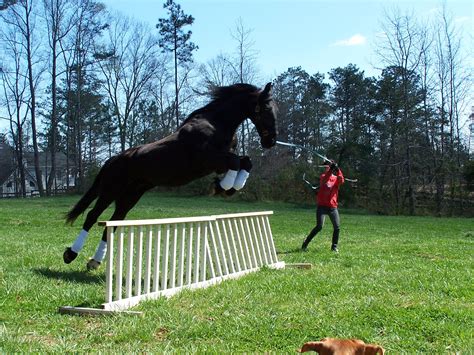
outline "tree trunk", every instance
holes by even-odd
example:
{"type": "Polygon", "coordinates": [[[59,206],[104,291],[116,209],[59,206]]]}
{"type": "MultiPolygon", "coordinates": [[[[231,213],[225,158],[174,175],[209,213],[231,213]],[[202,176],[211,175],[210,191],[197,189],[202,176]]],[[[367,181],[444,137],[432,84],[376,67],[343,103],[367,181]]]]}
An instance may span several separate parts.
{"type": "Polygon", "coordinates": [[[50,134],[51,140],[50,144],[51,162],[51,168],[47,185],[47,194],[51,196],[53,184],[56,176],[56,155],[57,145],[56,141],[57,139],[56,135],[57,127],[57,104],[56,81],[57,60],[56,55],[56,42],[53,43],[52,54],[53,61],[52,66],[52,83],[51,87],[52,95],[51,125],[51,130],[50,134]]]}
{"type": "Polygon", "coordinates": [[[175,87],[175,111],[176,125],[176,129],[180,128],[179,127],[179,98],[178,77],[178,63],[177,52],[178,48],[177,41],[177,34],[175,29],[175,37],[174,35],[175,40],[174,55],[174,59],[175,87]]]}
{"type": "Polygon", "coordinates": [[[36,100],[33,71],[32,57],[31,44],[31,38],[30,19],[29,14],[26,7],[25,9],[25,19],[27,48],[28,81],[30,90],[31,102],[30,113],[31,119],[32,135],[32,139],[34,155],[34,163],[36,182],[39,193],[42,198],[45,194],[40,166],[38,143],[36,123],[36,100]]]}

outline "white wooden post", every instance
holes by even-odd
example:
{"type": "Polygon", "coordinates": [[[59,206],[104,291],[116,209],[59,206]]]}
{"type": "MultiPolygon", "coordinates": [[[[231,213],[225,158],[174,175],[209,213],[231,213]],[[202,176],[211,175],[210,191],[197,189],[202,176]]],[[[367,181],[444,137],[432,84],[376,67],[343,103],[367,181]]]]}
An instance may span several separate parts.
{"type": "Polygon", "coordinates": [[[151,277],[152,273],[151,265],[152,259],[152,249],[153,243],[152,245],[153,237],[153,230],[152,226],[149,226],[147,232],[148,230],[146,242],[145,261],[145,268],[144,275],[145,273],[144,289],[144,293],[148,294],[149,292],[150,294],[151,277]]]}
{"type": "Polygon", "coordinates": [[[160,268],[161,246],[161,225],[157,225],[156,246],[155,250],[154,267],[153,288],[153,292],[158,292],[160,289],[160,278],[159,280],[160,272],[160,268]]]}
{"type": "Polygon", "coordinates": [[[186,230],[186,226],[184,223],[181,227],[181,236],[179,253],[178,280],[178,285],[176,286],[180,287],[183,285],[184,267],[185,250],[186,230]]]}
{"type": "Polygon", "coordinates": [[[138,296],[142,294],[142,275],[143,253],[143,226],[139,226],[138,241],[137,252],[136,261],[135,288],[135,295],[138,296]]]}

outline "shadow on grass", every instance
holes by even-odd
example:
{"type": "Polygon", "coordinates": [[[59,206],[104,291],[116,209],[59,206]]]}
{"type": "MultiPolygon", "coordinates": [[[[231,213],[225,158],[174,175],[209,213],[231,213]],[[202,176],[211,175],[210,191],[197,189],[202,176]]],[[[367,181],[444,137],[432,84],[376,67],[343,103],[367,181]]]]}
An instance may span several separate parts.
{"type": "Polygon", "coordinates": [[[285,255],[288,254],[300,253],[304,253],[304,251],[299,247],[300,248],[296,248],[284,251],[277,251],[277,254],[285,255]]]}
{"type": "Polygon", "coordinates": [[[105,274],[93,274],[89,272],[83,271],[70,271],[54,270],[47,268],[37,268],[32,270],[35,273],[42,276],[52,279],[56,279],[66,281],[88,284],[99,284],[104,282],[105,278],[105,274]]]}

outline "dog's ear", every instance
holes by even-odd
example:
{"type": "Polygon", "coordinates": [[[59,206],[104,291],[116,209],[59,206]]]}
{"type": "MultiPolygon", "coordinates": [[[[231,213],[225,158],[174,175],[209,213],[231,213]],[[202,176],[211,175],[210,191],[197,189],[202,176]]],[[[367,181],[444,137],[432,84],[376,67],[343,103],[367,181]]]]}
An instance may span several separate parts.
{"type": "Polygon", "coordinates": [[[322,342],[320,341],[318,342],[306,342],[302,347],[300,350],[296,350],[300,353],[311,351],[319,352],[320,351],[322,346],[322,342]]]}
{"type": "Polygon", "coordinates": [[[370,355],[375,355],[379,354],[384,355],[385,353],[385,349],[378,345],[368,344],[366,344],[365,347],[365,354],[370,355]]]}

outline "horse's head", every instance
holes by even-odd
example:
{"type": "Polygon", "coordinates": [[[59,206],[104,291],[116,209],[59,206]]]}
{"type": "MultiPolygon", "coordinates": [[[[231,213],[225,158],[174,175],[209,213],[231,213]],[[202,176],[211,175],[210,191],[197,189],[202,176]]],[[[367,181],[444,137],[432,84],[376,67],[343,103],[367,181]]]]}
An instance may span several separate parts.
{"type": "Polygon", "coordinates": [[[254,114],[252,115],[251,119],[256,128],[261,139],[260,141],[263,148],[270,148],[276,144],[276,133],[277,135],[276,127],[277,107],[271,96],[271,83],[268,83],[263,90],[259,92],[254,114]]]}

